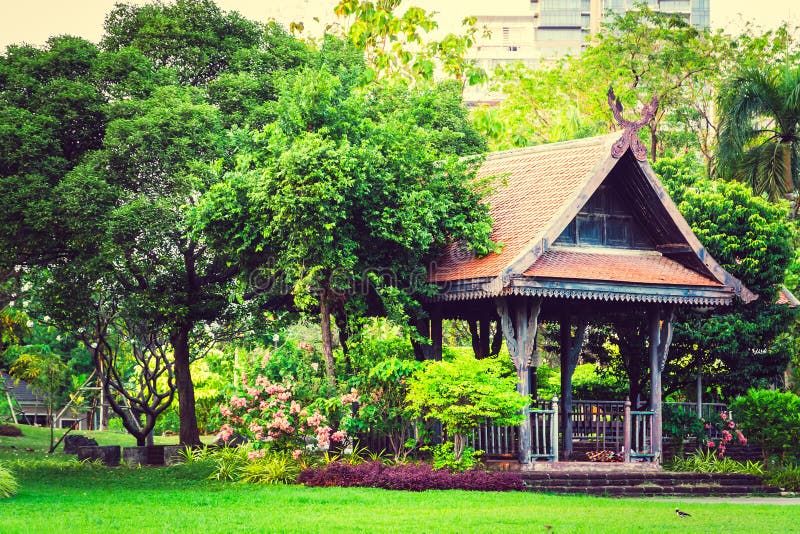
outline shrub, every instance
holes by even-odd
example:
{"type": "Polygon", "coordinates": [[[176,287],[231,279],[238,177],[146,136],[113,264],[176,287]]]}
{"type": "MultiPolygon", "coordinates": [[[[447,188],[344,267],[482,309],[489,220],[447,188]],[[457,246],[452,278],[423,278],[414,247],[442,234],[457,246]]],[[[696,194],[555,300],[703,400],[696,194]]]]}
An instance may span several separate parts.
{"type": "MultiPolygon", "coordinates": [[[[235,433],[245,436],[258,448],[265,446],[279,450],[291,450],[300,451],[305,449],[305,438],[314,437],[319,448],[328,448],[331,439],[341,442],[345,437],[344,432],[332,433],[326,418],[319,410],[302,405],[294,399],[294,384],[289,382],[279,384],[270,382],[266,377],[258,376],[252,384],[247,381],[247,377],[243,375],[242,379],[244,390],[240,396],[234,394],[228,402],[220,407],[220,413],[230,421],[220,429],[220,436],[225,442],[235,433]]],[[[357,394],[353,397],[357,400],[357,394]]]]}
{"type": "Polygon", "coordinates": [[[264,484],[287,484],[294,483],[300,473],[300,469],[296,461],[286,453],[277,453],[268,453],[261,457],[255,457],[239,469],[239,474],[241,482],[264,484]]]}
{"type": "Polygon", "coordinates": [[[783,468],[773,469],[769,470],[764,476],[763,480],[767,484],[774,487],[778,487],[785,491],[800,492],[800,466],[789,466],[783,468]]]}
{"type": "Polygon", "coordinates": [[[727,458],[721,458],[712,450],[703,451],[698,449],[694,454],[686,458],[676,457],[664,467],[670,471],[689,472],[746,474],[760,476],[764,474],[764,466],[759,462],[748,461],[744,463],[727,458]]]}
{"type": "Polygon", "coordinates": [[[408,386],[408,379],[421,366],[420,362],[392,357],[373,365],[368,372],[353,381],[359,391],[369,392],[361,396],[356,414],[349,419],[348,433],[354,434],[371,430],[387,436],[392,455],[396,461],[404,461],[417,444],[412,435],[413,428],[404,416],[408,386]]]}
{"type": "Polygon", "coordinates": [[[241,470],[245,467],[248,462],[248,450],[244,447],[222,447],[212,452],[210,457],[214,462],[215,468],[210,478],[222,481],[233,481],[238,480],[241,470]]]}
{"type": "Polygon", "coordinates": [[[434,489],[456,489],[486,491],[500,491],[523,490],[522,478],[517,474],[504,472],[468,471],[453,473],[446,470],[435,470],[428,464],[415,464],[392,466],[386,466],[378,462],[367,462],[356,466],[335,462],[321,468],[308,469],[302,472],[296,481],[308,486],[327,487],[331,486],[352,487],[373,487],[387,489],[413,491],[422,491],[434,489]]]}
{"type": "Polygon", "coordinates": [[[432,464],[434,469],[447,469],[451,471],[463,471],[475,468],[480,462],[479,458],[483,451],[477,451],[473,448],[468,446],[464,447],[460,458],[456,458],[454,452],[454,447],[452,443],[446,442],[430,448],[432,452],[432,464]]]}
{"type": "Polygon", "coordinates": [[[9,437],[18,437],[23,435],[21,429],[16,426],[3,424],[4,425],[0,425],[0,436],[9,437]]]}
{"type": "Polygon", "coordinates": [[[7,469],[0,464],[0,498],[7,498],[15,494],[18,489],[18,484],[13,474],[7,469]]]}
{"type": "Polygon", "coordinates": [[[466,435],[487,419],[498,425],[509,426],[519,424],[521,417],[520,410],[530,401],[516,392],[516,378],[497,357],[478,360],[469,355],[456,355],[451,360],[427,361],[422,369],[414,374],[410,380],[407,398],[411,415],[428,419],[437,419],[446,426],[453,439],[455,459],[460,459],[466,443],[466,435]]]}
{"type": "Polygon", "coordinates": [[[800,397],[792,393],[769,390],[761,390],[751,389],[745,396],[739,397],[731,403],[731,408],[739,424],[750,440],[759,445],[763,450],[765,459],[771,455],[778,455],[785,461],[790,457],[800,455],[800,397]]]}

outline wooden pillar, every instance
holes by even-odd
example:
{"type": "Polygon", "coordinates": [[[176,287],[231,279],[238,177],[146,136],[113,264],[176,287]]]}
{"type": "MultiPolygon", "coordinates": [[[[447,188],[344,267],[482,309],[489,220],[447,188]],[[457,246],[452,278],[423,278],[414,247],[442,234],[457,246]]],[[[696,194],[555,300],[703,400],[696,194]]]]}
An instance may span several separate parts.
{"type": "MultiPolygon", "coordinates": [[[[507,297],[502,297],[497,300],[497,309],[504,337],[511,357],[517,372],[517,392],[530,400],[530,366],[536,332],[538,325],[538,318],[541,307],[541,299],[517,298],[512,300],[507,297]]],[[[525,464],[530,463],[531,453],[531,431],[530,408],[527,404],[522,411],[523,418],[519,430],[519,447],[518,454],[520,463],[525,464]]]]}
{"type": "Polygon", "coordinates": [[[443,349],[442,342],[443,333],[442,324],[442,316],[441,303],[435,303],[431,310],[431,319],[430,323],[431,335],[431,341],[432,359],[439,361],[442,359],[442,353],[443,349]]]}
{"type": "Polygon", "coordinates": [[[488,357],[490,353],[490,340],[491,336],[490,329],[490,320],[488,317],[480,320],[479,323],[480,328],[479,329],[480,332],[479,337],[479,350],[482,358],[488,357]]]}
{"type": "Polygon", "coordinates": [[[649,345],[648,347],[649,355],[651,382],[650,393],[650,409],[654,412],[653,421],[653,429],[652,434],[653,438],[652,449],[656,459],[660,461],[662,445],[662,414],[661,397],[662,393],[661,376],[661,372],[658,360],[658,347],[660,339],[660,311],[657,307],[650,310],[648,331],[649,345]]]}
{"type": "Polygon", "coordinates": [[[569,316],[561,317],[559,324],[560,334],[560,353],[561,371],[560,375],[561,401],[561,422],[563,459],[568,460],[571,458],[573,450],[572,437],[572,403],[573,399],[572,388],[572,375],[574,371],[574,367],[570,366],[569,358],[571,350],[571,324],[569,316]]]}
{"type": "Polygon", "coordinates": [[[662,430],[663,426],[662,411],[662,389],[661,376],[667,360],[668,351],[672,336],[672,322],[674,310],[673,306],[663,309],[659,306],[654,306],[649,312],[649,344],[648,348],[650,364],[651,381],[650,396],[650,409],[654,412],[653,421],[653,450],[655,461],[660,462],[662,458],[662,430]]]}
{"type": "Polygon", "coordinates": [[[567,460],[571,458],[573,450],[572,437],[573,433],[571,416],[573,403],[572,384],[572,379],[580,354],[588,325],[586,321],[581,321],[573,338],[571,331],[572,324],[569,316],[565,315],[560,319],[560,344],[561,366],[561,424],[563,440],[563,457],[567,460]]]}

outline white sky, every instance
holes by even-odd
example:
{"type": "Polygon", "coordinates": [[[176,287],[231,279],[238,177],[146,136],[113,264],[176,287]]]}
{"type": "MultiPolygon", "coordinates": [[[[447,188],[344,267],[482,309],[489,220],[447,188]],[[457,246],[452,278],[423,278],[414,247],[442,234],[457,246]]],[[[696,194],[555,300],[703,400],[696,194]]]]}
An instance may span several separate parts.
{"type": "MultiPolygon", "coordinates": [[[[0,53],[10,43],[24,43],[42,46],[48,37],[63,34],[77,35],[94,42],[99,41],[105,16],[117,1],[126,0],[0,0],[0,53]]],[[[713,28],[722,27],[733,33],[750,21],[764,28],[776,27],[785,19],[796,25],[800,24],[800,3],[796,0],[711,0],[711,21],[713,28]]],[[[264,21],[273,18],[286,22],[305,19],[307,27],[314,24],[312,17],[327,18],[332,17],[330,6],[335,5],[336,0],[217,0],[217,4],[224,10],[236,10],[249,19],[264,21]]],[[[501,13],[524,8],[529,0],[405,0],[403,5],[415,5],[439,12],[437,20],[444,29],[455,30],[463,17],[476,14],[501,13]]],[[[144,4],[147,0],[127,0],[128,3],[144,4]]]]}

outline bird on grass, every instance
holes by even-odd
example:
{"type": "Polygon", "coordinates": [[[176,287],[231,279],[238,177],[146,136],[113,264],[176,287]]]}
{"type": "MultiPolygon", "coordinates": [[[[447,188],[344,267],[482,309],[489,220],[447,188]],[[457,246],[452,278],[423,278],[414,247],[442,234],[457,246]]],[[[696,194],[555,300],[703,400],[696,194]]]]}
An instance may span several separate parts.
{"type": "Polygon", "coordinates": [[[677,508],[676,507],[675,511],[678,517],[683,518],[691,517],[691,514],[684,512],[677,508]]]}

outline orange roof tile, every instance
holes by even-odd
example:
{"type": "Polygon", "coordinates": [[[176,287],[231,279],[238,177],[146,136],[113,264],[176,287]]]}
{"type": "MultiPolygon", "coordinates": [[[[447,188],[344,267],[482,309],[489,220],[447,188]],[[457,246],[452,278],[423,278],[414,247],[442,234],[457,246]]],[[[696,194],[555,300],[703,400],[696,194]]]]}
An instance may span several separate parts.
{"type": "Polygon", "coordinates": [[[503,244],[502,253],[477,258],[454,245],[449,248],[430,272],[429,281],[438,282],[496,276],[541,233],[550,227],[550,223],[593,175],[598,167],[609,157],[611,144],[619,137],[619,133],[611,135],[489,154],[478,174],[481,177],[497,176],[496,190],[487,200],[494,223],[491,239],[503,244]]]}
{"type": "Polygon", "coordinates": [[[657,252],[643,251],[624,251],[593,249],[576,249],[554,248],[547,251],[528,269],[524,272],[525,276],[544,278],[596,280],[649,284],[723,287],[721,283],[710,279],[657,252]]]}

